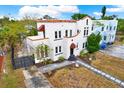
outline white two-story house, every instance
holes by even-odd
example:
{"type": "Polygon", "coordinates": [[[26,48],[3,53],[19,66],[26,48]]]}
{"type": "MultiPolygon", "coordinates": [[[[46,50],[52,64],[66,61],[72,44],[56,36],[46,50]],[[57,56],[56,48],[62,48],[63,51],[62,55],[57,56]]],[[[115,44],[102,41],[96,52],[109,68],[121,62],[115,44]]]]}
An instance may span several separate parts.
{"type": "Polygon", "coordinates": [[[35,58],[35,62],[37,63],[42,61],[41,59],[47,58],[51,59],[55,61],[58,60],[58,57],[62,56],[66,59],[70,59],[68,58],[73,55],[77,56],[79,55],[81,50],[86,49],[87,39],[87,38],[91,33],[95,33],[100,32],[102,36],[102,38],[101,42],[103,41],[107,43],[111,43],[114,42],[116,33],[117,25],[117,20],[93,20],[89,17],[87,16],[82,19],[77,21],[78,20],[55,20],[57,19],[51,20],[37,20],[37,24],[38,36],[31,36],[27,37],[26,46],[27,44],[28,53],[30,54],[34,54],[35,58]],[[41,53],[37,51],[36,47],[40,45],[46,45],[50,47],[51,51],[48,53],[41,54],[41,53]],[[97,24],[98,22],[103,25],[99,25],[97,24]]]}

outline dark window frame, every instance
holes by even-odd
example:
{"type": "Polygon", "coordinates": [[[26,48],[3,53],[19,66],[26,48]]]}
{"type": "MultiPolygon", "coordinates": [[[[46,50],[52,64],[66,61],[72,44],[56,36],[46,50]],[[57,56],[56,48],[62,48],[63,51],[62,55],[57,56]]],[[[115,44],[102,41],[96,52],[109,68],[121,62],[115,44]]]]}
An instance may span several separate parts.
{"type": "Polygon", "coordinates": [[[65,30],[65,36],[68,37],[68,30],[65,30]]]}
{"type": "Polygon", "coordinates": [[[59,38],[61,38],[61,31],[59,31],[59,38]]]}
{"type": "Polygon", "coordinates": [[[57,33],[57,31],[55,31],[55,39],[57,39],[58,38],[57,33]]]}
{"type": "Polygon", "coordinates": [[[58,51],[58,47],[55,47],[55,52],[57,55],[58,51]]]}
{"type": "Polygon", "coordinates": [[[70,37],[72,37],[72,30],[70,30],[70,37]]]}
{"type": "Polygon", "coordinates": [[[62,52],[62,49],[60,45],[59,48],[59,53],[62,52]]]}
{"type": "Polygon", "coordinates": [[[86,25],[88,25],[89,20],[87,18],[86,21],[86,25]]]}

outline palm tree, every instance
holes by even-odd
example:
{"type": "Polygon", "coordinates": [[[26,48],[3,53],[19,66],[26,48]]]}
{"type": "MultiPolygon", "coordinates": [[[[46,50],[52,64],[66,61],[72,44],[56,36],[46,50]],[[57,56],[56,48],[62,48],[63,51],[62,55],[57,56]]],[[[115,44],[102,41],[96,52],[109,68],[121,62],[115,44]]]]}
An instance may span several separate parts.
{"type": "Polygon", "coordinates": [[[41,44],[43,45],[40,45],[36,47],[37,53],[37,55],[40,55],[41,54],[40,60],[41,59],[45,57],[48,57],[48,55],[51,49],[50,49],[48,45],[41,44]]]}

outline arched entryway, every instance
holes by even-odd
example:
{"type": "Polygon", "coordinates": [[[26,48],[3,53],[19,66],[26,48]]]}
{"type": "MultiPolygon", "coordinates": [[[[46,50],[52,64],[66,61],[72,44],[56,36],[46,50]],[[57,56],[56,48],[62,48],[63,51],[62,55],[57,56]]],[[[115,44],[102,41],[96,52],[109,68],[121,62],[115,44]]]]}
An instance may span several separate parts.
{"type": "Polygon", "coordinates": [[[70,55],[74,55],[74,48],[76,48],[76,46],[73,42],[70,46],[70,55]]]}
{"type": "Polygon", "coordinates": [[[73,42],[70,46],[70,55],[68,59],[68,60],[72,61],[76,59],[74,54],[74,50],[76,47],[76,46],[73,42]]]}

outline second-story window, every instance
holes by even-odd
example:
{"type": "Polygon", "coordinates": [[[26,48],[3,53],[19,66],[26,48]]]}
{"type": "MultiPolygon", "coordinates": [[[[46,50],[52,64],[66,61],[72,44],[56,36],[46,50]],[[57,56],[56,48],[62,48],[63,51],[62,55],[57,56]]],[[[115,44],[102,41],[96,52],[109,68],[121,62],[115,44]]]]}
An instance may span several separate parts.
{"type": "Polygon", "coordinates": [[[93,32],[94,26],[93,24],[91,29],[93,32]]]}
{"type": "Polygon", "coordinates": [[[104,31],[104,27],[103,26],[101,30],[104,31]]]}
{"type": "Polygon", "coordinates": [[[68,30],[65,31],[65,36],[68,37],[68,30]]]}
{"type": "Polygon", "coordinates": [[[59,38],[61,38],[61,31],[59,31],[59,38]]]}
{"type": "Polygon", "coordinates": [[[87,29],[87,34],[85,35],[88,35],[88,31],[87,29]]]}
{"type": "Polygon", "coordinates": [[[107,25],[106,30],[108,30],[108,26],[107,25]]]}
{"type": "Polygon", "coordinates": [[[70,30],[70,37],[72,37],[72,30],[70,30]]]}
{"type": "Polygon", "coordinates": [[[88,18],[86,21],[86,25],[88,25],[88,18]]]}
{"type": "Polygon", "coordinates": [[[79,32],[79,28],[77,31],[77,35],[79,32]]]}
{"type": "Polygon", "coordinates": [[[84,37],[86,33],[86,30],[84,30],[84,37]]]}
{"type": "Polygon", "coordinates": [[[110,26],[109,30],[111,31],[112,30],[112,26],[110,26]]]}
{"type": "Polygon", "coordinates": [[[116,26],[114,26],[114,30],[116,30],[116,26]]]}
{"type": "Polygon", "coordinates": [[[55,39],[57,39],[57,31],[55,31],[55,39]]]}

